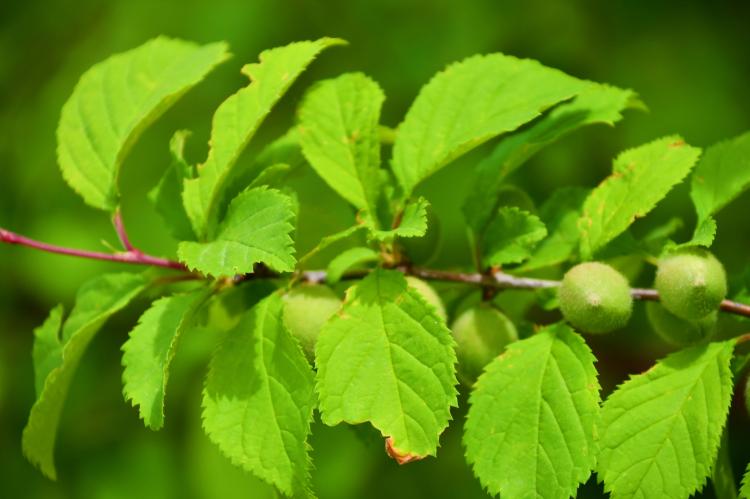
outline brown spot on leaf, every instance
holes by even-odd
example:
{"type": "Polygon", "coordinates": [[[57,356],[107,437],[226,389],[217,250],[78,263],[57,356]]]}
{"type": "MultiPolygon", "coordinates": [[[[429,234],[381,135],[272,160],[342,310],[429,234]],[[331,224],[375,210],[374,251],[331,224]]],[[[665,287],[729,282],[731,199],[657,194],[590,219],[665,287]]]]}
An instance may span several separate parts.
{"type": "Polygon", "coordinates": [[[389,457],[393,459],[400,465],[406,464],[415,461],[421,460],[425,456],[420,456],[408,453],[403,452],[395,447],[393,443],[393,438],[389,436],[385,440],[385,450],[389,457]]]}
{"type": "Polygon", "coordinates": [[[685,145],[685,141],[681,139],[679,139],[669,145],[669,147],[674,148],[681,147],[685,145]]]}

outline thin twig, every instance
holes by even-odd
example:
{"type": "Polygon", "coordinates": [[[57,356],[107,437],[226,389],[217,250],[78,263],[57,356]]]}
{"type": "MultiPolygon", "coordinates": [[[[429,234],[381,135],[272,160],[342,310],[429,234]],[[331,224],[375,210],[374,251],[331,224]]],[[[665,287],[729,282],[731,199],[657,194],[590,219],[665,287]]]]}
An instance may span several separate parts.
{"type": "Polygon", "coordinates": [[[631,288],[631,295],[634,299],[638,300],[647,301],[659,301],[659,297],[658,293],[655,289],[639,288],[631,288]]]}
{"type": "Polygon", "coordinates": [[[720,306],[720,310],[730,313],[750,317],[750,306],[742,303],[729,300],[723,300],[720,306]]]}
{"type": "Polygon", "coordinates": [[[130,252],[134,252],[141,253],[131,243],[125,229],[123,220],[121,214],[119,207],[115,212],[112,219],[113,224],[119,239],[125,250],[130,252]]]}
{"type": "MultiPolygon", "coordinates": [[[[403,265],[394,268],[407,275],[411,275],[426,280],[454,282],[497,289],[546,289],[558,287],[561,281],[513,276],[504,272],[497,272],[490,274],[471,273],[422,268],[403,265]]],[[[128,251],[119,253],[102,253],[56,246],[34,240],[0,228],[0,242],[21,245],[49,252],[85,258],[140,265],[156,266],[189,272],[185,265],[179,262],[146,254],[134,248],[128,251]]],[[[273,279],[283,277],[262,265],[256,265],[253,273],[235,276],[234,282],[238,283],[246,280],[273,279]]],[[[750,317],[750,305],[724,299],[719,306],[722,311],[736,315],[750,317]]],[[[318,284],[326,282],[327,273],[322,270],[300,271],[296,274],[301,281],[318,284]]],[[[657,290],[645,288],[631,288],[631,294],[634,299],[644,301],[660,301],[657,290]]],[[[360,279],[368,274],[368,270],[355,270],[342,275],[343,280],[360,279]]],[[[743,336],[741,341],[750,341],[750,334],[746,340],[743,336]]],[[[121,239],[124,245],[128,238],[125,234],[125,240],[121,239]]]]}
{"type": "Polygon", "coordinates": [[[83,258],[117,262],[138,265],[147,265],[186,271],[188,270],[182,263],[167,259],[146,254],[139,251],[129,251],[117,253],[107,253],[76,249],[53,245],[31,239],[9,231],[0,228],[0,242],[25,246],[47,252],[83,258]]]}
{"type": "Polygon", "coordinates": [[[528,278],[514,276],[501,272],[497,272],[491,275],[487,275],[476,273],[469,273],[455,272],[414,267],[398,267],[402,272],[427,280],[435,280],[442,281],[457,282],[495,288],[532,289],[551,288],[559,286],[560,282],[552,280],[528,278]]]}

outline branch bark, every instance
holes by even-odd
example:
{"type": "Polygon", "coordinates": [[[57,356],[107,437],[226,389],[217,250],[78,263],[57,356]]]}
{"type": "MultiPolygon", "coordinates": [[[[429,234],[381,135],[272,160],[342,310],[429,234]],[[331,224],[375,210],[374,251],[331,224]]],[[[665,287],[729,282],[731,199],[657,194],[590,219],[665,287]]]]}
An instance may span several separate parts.
{"type": "Polygon", "coordinates": [[[25,246],[47,252],[83,258],[117,262],[138,265],[154,266],[184,271],[188,271],[184,264],[179,262],[146,254],[134,249],[123,252],[113,253],[96,252],[53,245],[38,241],[0,228],[0,242],[25,246]]]}
{"type": "MultiPolygon", "coordinates": [[[[139,265],[154,266],[189,272],[185,265],[180,262],[146,254],[135,248],[130,243],[117,212],[113,221],[121,241],[128,251],[116,253],[106,253],[75,249],[52,245],[31,239],[7,230],[0,228],[0,242],[20,245],[48,252],[78,257],[139,265]]],[[[561,281],[514,276],[503,272],[489,274],[471,273],[406,266],[397,266],[395,270],[426,280],[454,282],[496,289],[547,289],[559,286],[561,281]]],[[[721,311],[750,318],[750,305],[730,300],[723,300],[720,306],[721,311]]],[[[235,282],[246,280],[278,278],[282,276],[262,266],[257,266],[258,271],[252,274],[234,277],[235,282]]],[[[659,301],[659,295],[655,289],[643,288],[631,288],[631,294],[634,299],[644,301],[659,301]]],[[[300,280],[311,283],[324,283],[326,279],[326,272],[322,270],[299,271],[300,280]]],[[[344,275],[343,279],[351,280],[364,277],[368,271],[353,271],[344,275]]]]}

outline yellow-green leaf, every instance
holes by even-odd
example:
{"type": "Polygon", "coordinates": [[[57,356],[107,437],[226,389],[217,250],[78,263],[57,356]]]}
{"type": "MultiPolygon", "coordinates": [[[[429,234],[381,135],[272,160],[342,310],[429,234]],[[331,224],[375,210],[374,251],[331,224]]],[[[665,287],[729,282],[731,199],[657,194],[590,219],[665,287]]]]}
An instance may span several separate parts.
{"type": "Polygon", "coordinates": [[[119,169],[125,157],[142,132],[192,87],[201,81],[214,67],[228,58],[226,43],[216,43],[203,46],[181,40],[159,37],[134,49],[114,56],[94,66],[83,75],[63,108],[57,132],[58,148],[58,159],[64,179],[90,206],[112,212],[119,204],[117,181],[119,169]]]}
{"type": "Polygon", "coordinates": [[[186,211],[200,240],[211,239],[220,217],[219,209],[228,183],[232,177],[235,163],[267,115],[300,75],[322,50],[328,47],[345,43],[340,39],[322,38],[315,41],[298,42],[261,52],[258,63],[244,65],[242,71],[252,82],[228,98],[217,109],[213,118],[209,152],[206,161],[198,167],[198,176],[185,182],[183,200],[186,211]]]}

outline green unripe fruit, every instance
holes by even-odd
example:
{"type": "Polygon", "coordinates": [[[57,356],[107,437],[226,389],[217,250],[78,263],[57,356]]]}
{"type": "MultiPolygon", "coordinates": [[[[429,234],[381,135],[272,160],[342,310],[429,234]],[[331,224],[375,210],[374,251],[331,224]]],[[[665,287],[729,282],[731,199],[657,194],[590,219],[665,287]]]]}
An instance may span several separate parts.
{"type": "Polygon", "coordinates": [[[413,276],[407,276],[406,279],[409,287],[413,288],[420,293],[423,298],[436,309],[436,311],[443,320],[447,319],[446,311],[443,302],[433,287],[424,281],[413,276]]]}
{"type": "Polygon", "coordinates": [[[487,303],[481,303],[476,306],[470,308],[461,313],[452,324],[452,332],[457,345],[456,350],[458,361],[458,374],[461,381],[468,385],[473,384],[484,368],[491,360],[503,352],[507,344],[518,339],[517,331],[513,323],[501,312],[487,303]]]}
{"type": "Polygon", "coordinates": [[[327,320],[338,311],[341,305],[341,300],[329,287],[322,285],[301,285],[293,289],[283,296],[284,301],[283,320],[285,325],[299,341],[305,353],[311,361],[314,357],[315,345],[320,331],[327,320]]]}
{"type": "Polygon", "coordinates": [[[668,310],[682,319],[695,320],[705,317],[712,312],[716,311],[727,293],[727,283],[725,270],[720,262],[708,251],[697,248],[690,248],[670,255],[660,260],[656,274],[655,285],[663,305],[668,310]]]}
{"type": "Polygon", "coordinates": [[[658,303],[649,301],[646,305],[647,316],[656,333],[665,341],[670,344],[677,346],[686,346],[692,344],[698,343],[711,337],[715,331],[718,313],[715,311],[703,318],[693,321],[683,319],[671,313],[658,303]]]}
{"type": "Polygon", "coordinates": [[[628,282],[626,278],[616,270],[608,265],[597,262],[587,262],[575,266],[566,273],[559,288],[558,295],[561,311],[566,320],[579,330],[590,333],[605,333],[625,326],[630,318],[632,310],[632,299],[628,282]]]}

